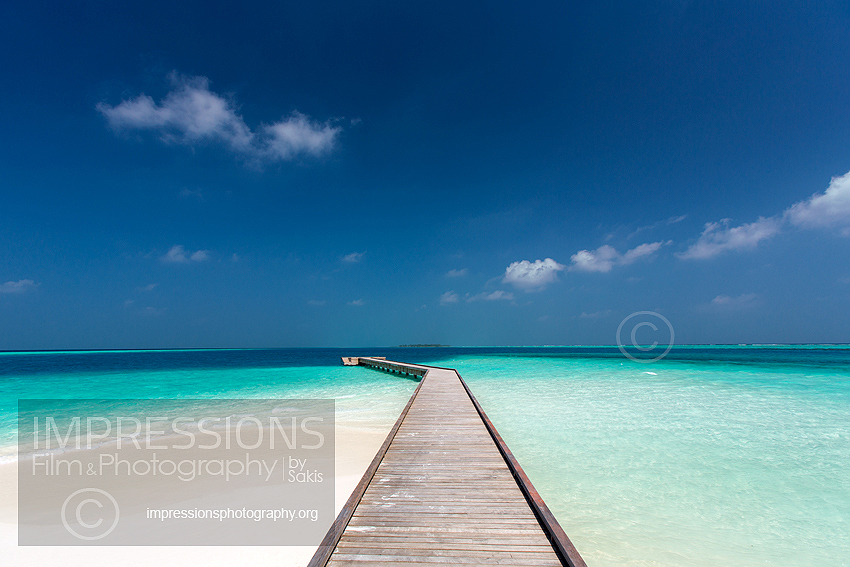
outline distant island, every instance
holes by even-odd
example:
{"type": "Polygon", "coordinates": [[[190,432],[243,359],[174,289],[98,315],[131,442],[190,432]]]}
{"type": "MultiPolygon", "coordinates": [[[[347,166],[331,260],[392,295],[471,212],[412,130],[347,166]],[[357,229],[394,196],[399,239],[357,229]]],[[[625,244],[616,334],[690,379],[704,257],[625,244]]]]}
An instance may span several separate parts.
{"type": "Polygon", "coordinates": [[[444,347],[448,347],[451,345],[433,344],[403,344],[398,346],[401,348],[427,348],[444,347]]]}

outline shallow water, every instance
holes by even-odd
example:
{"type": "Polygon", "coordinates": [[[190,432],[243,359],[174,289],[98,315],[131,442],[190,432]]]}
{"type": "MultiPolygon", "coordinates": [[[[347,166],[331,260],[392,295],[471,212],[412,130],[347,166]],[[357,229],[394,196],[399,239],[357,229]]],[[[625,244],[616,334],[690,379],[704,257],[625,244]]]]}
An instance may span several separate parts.
{"type": "MultiPolygon", "coordinates": [[[[143,410],[144,399],[336,399],[336,423],[349,427],[384,425],[389,429],[415,388],[416,382],[373,371],[358,371],[342,367],[337,351],[300,349],[296,350],[241,350],[82,352],[0,355],[0,460],[13,460],[16,452],[17,399],[116,399],[108,408],[113,415],[130,415],[143,410]]],[[[243,403],[239,411],[251,411],[243,403]]]]}
{"type": "Polygon", "coordinates": [[[836,361],[809,360],[805,363],[751,363],[695,360],[663,361],[650,365],[599,358],[464,356],[439,362],[458,369],[588,564],[596,567],[620,565],[708,566],[726,562],[737,565],[840,566],[850,562],[850,376],[836,361]]]}
{"type": "Polygon", "coordinates": [[[339,367],[339,355],[385,354],[391,358],[457,368],[590,566],[698,566],[728,562],[738,565],[841,566],[850,562],[850,381],[850,350],[843,348],[799,347],[675,347],[667,358],[649,365],[626,360],[616,348],[563,348],[422,349],[336,350],[185,351],[22,354],[0,354],[0,445],[14,452],[16,399],[25,398],[336,398],[338,423],[391,424],[416,385],[410,380],[372,370],[339,367]]]}

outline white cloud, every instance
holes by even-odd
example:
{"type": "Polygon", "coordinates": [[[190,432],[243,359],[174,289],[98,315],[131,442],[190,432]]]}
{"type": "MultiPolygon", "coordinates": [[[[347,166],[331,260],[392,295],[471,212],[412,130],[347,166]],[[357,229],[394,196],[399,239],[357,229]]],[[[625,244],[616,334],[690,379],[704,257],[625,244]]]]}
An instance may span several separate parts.
{"type": "Polygon", "coordinates": [[[23,293],[38,285],[32,280],[26,279],[15,281],[10,281],[0,284],[0,294],[18,294],[23,293]]]}
{"type": "Polygon", "coordinates": [[[468,272],[467,268],[462,268],[464,269],[454,269],[450,270],[446,273],[446,277],[452,278],[465,276],[468,272]]]}
{"type": "Polygon", "coordinates": [[[342,129],[338,127],[332,126],[327,123],[323,124],[316,123],[300,112],[295,111],[286,119],[263,127],[266,137],[263,142],[264,146],[263,153],[273,160],[289,160],[298,155],[303,154],[317,156],[327,153],[333,148],[337,135],[342,129]]]}
{"type": "Polygon", "coordinates": [[[641,258],[651,255],[657,251],[664,243],[662,242],[655,242],[653,243],[644,243],[626,252],[618,261],[622,264],[630,264],[641,258]]]}
{"type": "Polygon", "coordinates": [[[616,249],[609,245],[603,245],[594,251],[582,250],[571,256],[570,271],[576,271],[608,273],[616,265],[628,265],[642,258],[648,257],[655,253],[660,247],[671,242],[660,242],[645,243],[629,250],[624,254],[620,254],[616,249]]]}
{"type": "Polygon", "coordinates": [[[97,110],[105,116],[112,128],[118,131],[147,130],[159,133],[163,141],[193,146],[205,142],[221,142],[234,152],[248,157],[273,161],[292,159],[299,155],[319,156],[331,150],[341,129],[328,123],[321,124],[310,120],[306,115],[295,111],[286,119],[260,127],[258,135],[249,128],[230,100],[209,90],[209,80],[205,77],[186,77],[173,72],[169,77],[173,88],[158,104],[149,96],[143,94],[114,106],[103,103],[97,104],[97,110]]]}
{"type": "Polygon", "coordinates": [[[579,316],[580,318],[589,319],[596,319],[604,317],[608,315],[613,311],[610,310],[606,310],[600,311],[590,313],[582,312],[579,316]]]}
{"type": "Polygon", "coordinates": [[[734,227],[729,227],[730,219],[724,219],[719,222],[707,223],[703,232],[697,242],[692,245],[683,253],[677,255],[683,259],[708,259],[729,250],[748,249],[755,248],[760,241],[773,237],[780,232],[781,222],[777,217],[760,217],[757,221],[734,227]]]}
{"type": "Polygon", "coordinates": [[[364,252],[352,252],[351,254],[347,254],[342,257],[342,261],[348,264],[355,264],[361,260],[367,254],[364,252]]]}
{"type": "Polygon", "coordinates": [[[250,151],[254,135],[228,100],[209,90],[209,80],[204,77],[185,77],[172,73],[170,77],[173,88],[158,105],[151,97],[142,94],[134,99],[124,101],[114,107],[101,103],[96,107],[106,118],[115,130],[129,130],[138,129],[159,131],[164,140],[192,145],[198,142],[210,140],[222,141],[235,151],[250,151]]]}
{"type": "Polygon", "coordinates": [[[159,285],[156,283],[152,283],[137,288],[138,291],[149,292],[156,288],[159,285]]]}
{"type": "Polygon", "coordinates": [[[358,300],[353,300],[348,302],[348,305],[355,306],[361,306],[365,305],[365,301],[362,299],[356,299],[358,300]]]}
{"type": "Polygon", "coordinates": [[[607,273],[613,268],[614,262],[620,255],[614,248],[609,245],[603,245],[595,251],[582,250],[571,256],[572,265],[570,266],[570,270],[574,270],[592,272],[600,272],[607,273]]]}
{"type": "Polygon", "coordinates": [[[162,258],[163,261],[169,263],[177,263],[200,262],[207,260],[209,257],[209,252],[206,250],[200,250],[190,253],[181,245],[174,245],[162,258]]]}
{"type": "Polygon", "coordinates": [[[484,292],[471,296],[467,295],[466,300],[468,302],[472,302],[481,300],[488,301],[498,301],[502,300],[511,301],[514,299],[513,293],[497,290],[490,293],[484,292]]]}
{"type": "Polygon", "coordinates": [[[365,252],[353,252],[342,257],[342,261],[346,263],[356,263],[360,262],[365,254],[365,252]]]}
{"type": "Polygon", "coordinates": [[[513,293],[507,292],[501,290],[497,290],[489,294],[486,294],[483,299],[488,301],[503,300],[513,300],[514,298],[513,293]]]}
{"type": "MultiPolygon", "coordinates": [[[[649,225],[640,226],[625,238],[630,239],[640,233],[647,230],[652,230],[662,225],[670,225],[678,223],[686,219],[688,215],[673,216],[663,221],[658,221],[649,225]]],[[[613,237],[613,235],[609,235],[609,237],[613,237]]]]}
{"type": "Polygon", "coordinates": [[[840,228],[843,235],[850,236],[850,172],[842,176],[833,177],[825,193],[815,193],[808,199],[795,203],[784,211],[782,215],[770,217],[759,217],[757,221],[734,227],[729,226],[729,219],[707,224],[699,239],[684,252],[676,255],[683,259],[705,259],[714,257],[728,250],[753,249],[759,242],[770,238],[781,232],[786,221],[796,226],[807,228],[840,228]]]}
{"type": "Polygon", "coordinates": [[[531,262],[526,260],[513,262],[506,269],[503,279],[503,283],[509,283],[515,287],[528,291],[542,290],[545,286],[557,280],[557,272],[566,268],[549,257],[544,260],[538,260],[531,262]]]}
{"type": "Polygon", "coordinates": [[[845,235],[850,233],[850,172],[842,176],[832,178],[827,190],[823,193],[816,193],[808,199],[794,204],[784,212],[784,216],[794,225],[810,228],[825,227],[842,227],[845,235]]]}
{"type": "Polygon", "coordinates": [[[441,305],[445,305],[459,302],[459,297],[457,293],[452,290],[450,290],[441,295],[439,300],[441,305]]]}
{"type": "Polygon", "coordinates": [[[758,298],[757,294],[751,293],[747,293],[736,297],[732,297],[728,295],[718,295],[711,301],[711,305],[717,307],[734,309],[735,308],[743,308],[750,307],[756,304],[758,298]]]}
{"type": "Polygon", "coordinates": [[[183,188],[179,194],[180,197],[186,199],[190,198],[195,199],[199,201],[204,201],[203,191],[200,189],[193,190],[188,188],[183,188]]]}
{"type": "Polygon", "coordinates": [[[187,262],[188,260],[185,249],[182,245],[174,245],[162,258],[163,261],[173,263],[180,263],[187,262]]]}

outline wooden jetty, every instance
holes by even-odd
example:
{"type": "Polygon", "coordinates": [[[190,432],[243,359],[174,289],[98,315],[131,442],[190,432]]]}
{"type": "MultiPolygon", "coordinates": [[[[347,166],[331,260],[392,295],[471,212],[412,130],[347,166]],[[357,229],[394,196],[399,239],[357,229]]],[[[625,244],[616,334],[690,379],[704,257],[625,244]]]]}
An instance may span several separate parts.
{"type": "Polygon", "coordinates": [[[374,357],[360,357],[355,364],[423,378],[362,478],[309,563],[309,567],[331,566],[398,565],[407,567],[432,566],[436,563],[453,564],[587,567],[580,556],[456,370],[396,362],[374,357]]]}

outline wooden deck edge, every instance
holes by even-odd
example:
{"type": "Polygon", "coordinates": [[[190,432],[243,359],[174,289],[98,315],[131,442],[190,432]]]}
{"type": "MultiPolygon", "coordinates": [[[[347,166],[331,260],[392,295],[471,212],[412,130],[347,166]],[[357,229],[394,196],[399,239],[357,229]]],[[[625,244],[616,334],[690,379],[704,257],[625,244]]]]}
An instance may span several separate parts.
{"type": "Polygon", "coordinates": [[[384,457],[395,436],[421,388],[427,375],[427,371],[420,381],[412,395],[361,479],[320,544],[317,550],[306,567],[323,567],[327,564],[341,537],[384,457]]]}
{"type": "Polygon", "coordinates": [[[429,369],[429,368],[422,365],[418,365],[386,360],[386,357],[359,357],[357,360],[357,365],[385,371],[393,373],[398,373],[412,376],[423,377],[429,369]]]}
{"type": "Polygon", "coordinates": [[[466,383],[458,372],[454,370],[491,436],[511,471],[517,483],[551,543],[556,553],[564,564],[570,567],[587,567],[585,562],[539,494],[514,456],[484,411],[466,383]]]}

